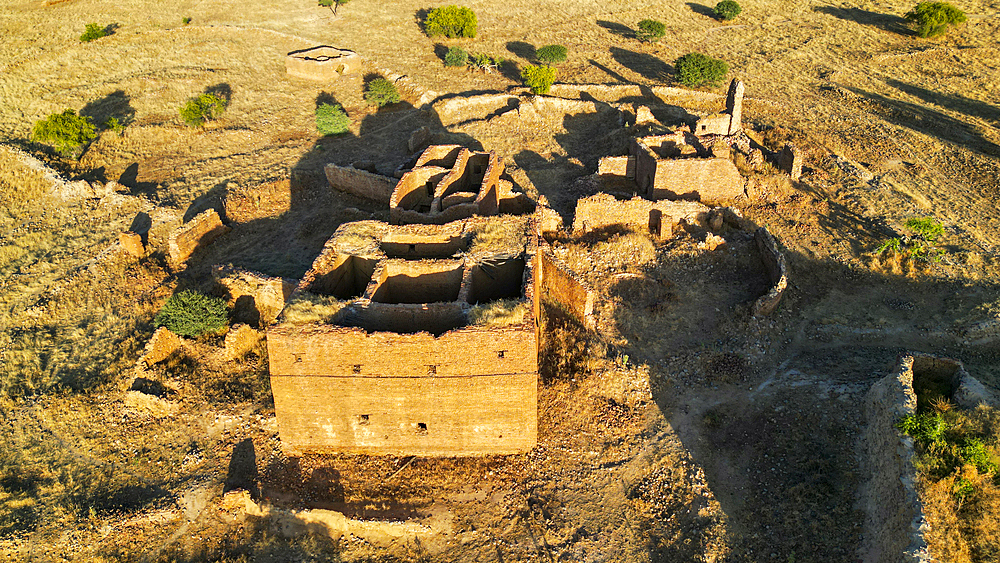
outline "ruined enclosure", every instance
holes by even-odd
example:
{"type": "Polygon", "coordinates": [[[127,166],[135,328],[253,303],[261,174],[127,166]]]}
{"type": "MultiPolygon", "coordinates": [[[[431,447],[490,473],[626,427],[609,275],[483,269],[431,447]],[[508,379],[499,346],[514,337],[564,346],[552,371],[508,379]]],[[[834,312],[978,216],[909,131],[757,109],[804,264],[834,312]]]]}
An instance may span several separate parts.
{"type": "Polygon", "coordinates": [[[504,169],[495,152],[474,152],[456,145],[437,145],[428,147],[418,159],[414,167],[400,178],[390,199],[390,217],[393,223],[429,223],[440,224],[477,215],[487,216],[499,213],[501,195],[500,176],[504,169]]]}
{"type": "Polygon", "coordinates": [[[289,52],[285,59],[286,73],[290,76],[309,80],[326,81],[335,80],[343,75],[357,73],[361,68],[361,58],[354,51],[338,49],[330,46],[318,46],[313,48],[289,52]]]}
{"type": "Polygon", "coordinates": [[[406,455],[470,455],[525,452],[534,445],[537,433],[537,241],[527,218],[472,219],[443,225],[394,226],[372,221],[344,225],[335,233],[291,297],[288,311],[311,304],[322,294],[338,299],[339,312],[323,321],[298,322],[290,312],[267,332],[272,392],[283,446],[288,452],[340,452],[406,455]],[[525,308],[519,321],[472,325],[470,308],[490,305],[525,308]],[[505,240],[492,242],[507,250],[503,255],[469,243],[483,230],[507,233],[505,240]],[[514,228],[498,229],[498,221],[515,222],[514,228]]]}

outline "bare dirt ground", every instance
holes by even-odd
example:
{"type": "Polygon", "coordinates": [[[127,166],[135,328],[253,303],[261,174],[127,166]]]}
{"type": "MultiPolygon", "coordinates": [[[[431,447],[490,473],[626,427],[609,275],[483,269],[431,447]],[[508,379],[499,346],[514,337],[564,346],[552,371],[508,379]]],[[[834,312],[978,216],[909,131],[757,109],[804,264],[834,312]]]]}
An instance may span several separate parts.
{"type": "MultiPolygon", "coordinates": [[[[860,397],[904,349],[956,356],[987,385],[1000,386],[997,240],[998,148],[996,5],[960,2],[970,21],[939,41],[909,35],[901,17],[910,3],[747,2],[733,24],[715,23],[701,3],[475,1],[480,37],[450,44],[511,59],[496,75],[444,68],[437,43],[420,34],[416,13],[437,4],[356,0],[333,14],[312,4],[69,0],[56,3],[3,2],[0,12],[0,140],[31,150],[71,176],[120,181],[135,198],[65,205],[0,182],[8,194],[0,221],[0,352],[3,425],[0,447],[0,553],[13,560],[180,561],[404,560],[501,561],[856,561],[861,529],[855,498],[860,477],[853,444],[863,424],[860,397]],[[290,460],[280,454],[262,351],[221,367],[183,358],[157,369],[175,393],[141,409],[125,393],[155,310],[176,287],[209,288],[209,266],[225,262],[274,275],[300,277],[329,235],[344,221],[387,216],[382,208],[326,189],[320,166],[370,158],[386,174],[406,159],[409,132],[428,125],[437,140],[498,150],[521,190],[545,197],[567,217],[599,155],[622,154],[626,136],[600,112],[533,121],[475,119],[445,127],[436,112],[413,107],[434,97],[507,90],[535,46],[566,44],[571,59],[559,67],[559,82],[670,84],[673,59],[694,50],[724,59],[749,88],[746,117],[766,145],[795,141],[807,154],[804,179],[793,184],[756,172],[740,209],[782,241],[792,274],[791,287],[775,316],[757,321],[745,313],[764,283],[749,242],[732,232],[719,252],[697,251],[697,233],[662,243],[637,234],[563,244],[602,293],[601,332],[589,335],[551,307],[540,397],[539,448],[524,456],[467,460],[319,457],[290,460]],[[252,438],[264,497],[280,509],[334,509],[366,522],[405,519],[430,529],[426,538],[383,542],[313,530],[288,537],[264,519],[227,512],[218,503],[234,446],[252,438]],[[211,205],[222,209],[235,230],[194,259],[185,275],[169,276],[160,257],[139,261],[118,255],[94,261],[138,212],[155,204],[174,208],[186,218],[211,205]],[[368,71],[405,75],[405,102],[378,112],[363,105],[360,77],[323,85],[285,78],[283,54],[319,43],[354,49],[368,60],[368,71]],[[67,107],[95,117],[121,116],[132,121],[122,136],[106,131],[76,161],[58,158],[26,140],[35,121],[67,107]],[[915,264],[875,258],[871,252],[913,216],[933,215],[946,226],[941,263],[915,264]],[[175,112],[186,99],[216,85],[230,89],[233,101],[224,117],[201,132],[186,129],[175,112]],[[320,140],[312,120],[316,102],[330,97],[343,104],[354,121],[349,136],[320,140]],[[651,46],[633,40],[630,29],[646,16],[667,22],[667,37],[651,46]],[[88,44],[77,40],[86,22],[121,23],[115,34],[88,44]]],[[[674,115],[681,100],[649,99],[656,115],[674,115]]],[[[691,109],[717,111],[722,102],[702,101],[691,109]]]]}

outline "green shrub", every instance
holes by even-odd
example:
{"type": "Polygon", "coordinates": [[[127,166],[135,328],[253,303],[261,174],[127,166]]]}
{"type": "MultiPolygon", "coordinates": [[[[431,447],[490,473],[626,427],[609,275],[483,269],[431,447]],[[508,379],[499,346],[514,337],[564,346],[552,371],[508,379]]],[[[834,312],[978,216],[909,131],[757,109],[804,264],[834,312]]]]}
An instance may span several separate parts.
{"type": "Polygon", "coordinates": [[[110,130],[116,132],[120,136],[124,136],[124,130],[127,125],[116,117],[112,116],[107,119],[102,127],[106,130],[110,130]]]}
{"type": "Polygon", "coordinates": [[[347,114],[339,104],[335,104],[323,103],[316,108],[315,115],[317,129],[323,136],[338,135],[348,132],[351,121],[347,114]]]}
{"type": "Polygon", "coordinates": [[[378,77],[368,83],[365,90],[364,95],[365,100],[370,105],[381,107],[401,101],[401,97],[395,85],[388,80],[382,77],[378,77]]]}
{"type": "Polygon", "coordinates": [[[450,67],[461,67],[466,66],[469,62],[469,54],[463,48],[456,46],[452,46],[445,55],[445,66],[450,67]]]}
{"type": "Polygon", "coordinates": [[[469,55],[468,65],[478,70],[481,70],[485,72],[495,72],[504,61],[504,59],[497,57],[492,57],[490,55],[479,53],[469,55]]]}
{"type": "Polygon", "coordinates": [[[221,116],[227,108],[228,102],[224,97],[210,93],[205,93],[193,98],[189,99],[187,103],[178,111],[185,124],[191,127],[196,127],[203,126],[206,121],[215,119],[221,116]]]}
{"type": "Polygon", "coordinates": [[[192,19],[191,17],[183,17],[182,19],[182,23],[183,25],[187,25],[191,23],[192,19]]]}
{"type": "Polygon", "coordinates": [[[73,109],[67,109],[61,114],[53,114],[46,118],[35,123],[32,134],[32,139],[36,141],[51,144],[60,152],[69,152],[74,149],[93,140],[96,136],[96,129],[88,117],[77,115],[73,109]]]}
{"type": "Polygon", "coordinates": [[[674,66],[678,81],[682,84],[689,87],[696,87],[704,85],[716,85],[724,78],[728,71],[728,65],[723,61],[698,53],[690,53],[680,57],[675,61],[674,66]]]}
{"type": "Polygon", "coordinates": [[[538,49],[536,52],[536,59],[542,63],[548,65],[565,62],[567,59],[567,47],[560,45],[548,45],[538,49]]]}
{"type": "Polygon", "coordinates": [[[524,81],[534,94],[543,94],[548,92],[555,80],[556,72],[554,68],[546,66],[542,66],[526,65],[521,74],[524,81]]]}
{"type": "Polygon", "coordinates": [[[963,461],[976,467],[980,473],[993,473],[997,472],[998,467],[990,450],[979,438],[972,438],[967,440],[960,450],[960,456],[963,461]]]}
{"type": "Polygon", "coordinates": [[[657,41],[665,35],[665,24],[659,21],[651,19],[644,19],[638,23],[638,28],[636,32],[636,38],[644,42],[650,42],[657,41]]]}
{"type": "Polygon", "coordinates": [[[85,25],[85,32],[80,37],[80,42],[89,42],[110,35],[109,29],[113,26],[105,26],[95,23],[90,23],[85,25]]]}
{"type": "Polygon", "coordinates": [[[442,36],[453,38],[461,37],[470,38],[475,38],[477,30],[477,19],[474,13],[470,8],[451,5],[432,9],[424,21],[424,31],[429,37],[442,36]]]}
{"type": "Polygon", "coordinates": [[[162,326],[179,335],[192,337],[219,330],[227,324],[227,309],[225,300],[188,290],[184,290],[170,297],[154,318],[154,324],[158,327],[162,326]]]}
{"type": "Polygon", "coordinates": [[[966,21],[966,15],[960,10],[947,2],[920,2],[904,17],[916,24],[916,31],[919,36],[925,38],[942,35],[946,32],[949,25],[961,23],[966,21]]]}
{"type": "Polygon", "coordinates": [[[924,218],[912,218],[906,221],[905,226],[927,242],[933,242],[945,232],[943,226],[932,217],[926,217],[924,218]]]}
{"type": "Polygon", "coordinates": [[[724,21],[728,21],[733,19],[741,13],[741,7],[735,0],[720,0],[713,10],[717,18],[724,21]]]}
{"type": "Polygon", "coordinates": [[[945,431],[949,428],[940,413],[919,413],[907,415],[897,424],[897,428],[905,434],[910,436],[919,443],[924,446],[944,441],[945,431]]]}

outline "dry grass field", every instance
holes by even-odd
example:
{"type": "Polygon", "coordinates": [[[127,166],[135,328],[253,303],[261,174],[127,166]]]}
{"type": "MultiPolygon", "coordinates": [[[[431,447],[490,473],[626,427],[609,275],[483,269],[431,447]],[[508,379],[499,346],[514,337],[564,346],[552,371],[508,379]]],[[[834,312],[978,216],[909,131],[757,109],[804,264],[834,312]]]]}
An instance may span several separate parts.
{"type": "MultiPolygon", "coordinates": [[[[999,6],[985,1],[955,2],[970,19],[941,39],[920,40],[904,24],[909,2],[747,0],[735,22],[716,22],[703,2],[469,1],[480,21],[477,39],[436,41],[421,34],[417,13],[445,2],[353,0],[334,15],[310,1],[0,1],[0,142],[28,150],[70,178],[120,182],[124,196],[68,202],[46,196],[37,178],[0,153],[0,559],[27,561],[858,561],[863,517],[857,510],[858,464],[853,447],[862,426],[861,397],[905,349],[961,358],[970,373],[994,388],[1000,386],[1000,226],[994,201],[1000,196],[999,6]],[[594,172],[599,155],[622,153],[625,135],[600,112],[529,121],[476,119],[446,126],[434,110],[418,107],[436,98],[487,92],[519,93],[516,67],[527,63],[535,46],[567,45],[570,59],[557,67],[559,83],[673,85],[672,60],[694,50],[723,59],[747,86],[745,117],[759,141],[775,149],[792,139],[807,154],[801,182],[753,171],[741,212],[776,235],[789,261],[792,284],[776,314],[764,320],[749,318],[747,305],[766,285],[748,240],[730,232],[724,250],[700,252],[696,234],[661,242],[636,233],[558,242],[558,250],[601,291],[600,333],[587,333],[556,307],[547,307],[537,449],[523,456],[451,460],[316,456],[292,460],[281,455],[262,349],[230,362],[212,356],[220,343],[207,337],[153,371],[168,388],[162,398],[135,399],[133,370],[159,307],[177,288],[211,289],[210,266],[225,262],[272,275],[300,278],[331,233],[344,221],[388,217],[383,207],[327,189],[321,165],[371,159],[387,175],[408,158],[407,139],[420,126],[430,126],[435,139],[497,150],[521,190],[549,201],[566,217],[584,188],[573,179],[594,172]],[[332,537],[318,527],[291,534],[264,518],[227,511],[219,501],[233,449],[252,438],[264,497],[279,510],[333,509],[366,522],[407,520],[431,531],[423,538],[332,537]],[[223,210],[234,230],[198,255],[183,274],[170,273],[161,254],[137,260],[111,246],[137,214],[159,206],[187,219],[208,206],[223,210]],[[324,85],[285,77],[283,55],[318,43],[353,49],[366,58],[366,71],[402,78],[404,102],[378,111],[364,105],[361,75],[324,85]],[[69,107],[100,121],[115,116],[129,123],[122,135],[106,130],[75,160],[28,141],[34,122],[69,107]],[[939,263],[875,254],[886,239],[907,234],[905,220],[928,215],[944,224],[939,263]],[[232,92],[225,116],[199,131],[184,126],[176,110],[188,99],[212,87],[232,92]],[[441,53],[451,45],[509,59],[495,74],[443,67],[441,53]],[[333,98],[353,119],[350,134],[320,139],[312,115],[318,101],[333,98]],[[668,35],[654,45],[637,42],[631,31],[644,17],[665,21],[668,35]],[[77,39],[88,22],[121,24],[113,35],[85,44],[77,39]]],[[[716,112],[722,102],[644,98],[658,116],[688,108],[716,112]]]]}

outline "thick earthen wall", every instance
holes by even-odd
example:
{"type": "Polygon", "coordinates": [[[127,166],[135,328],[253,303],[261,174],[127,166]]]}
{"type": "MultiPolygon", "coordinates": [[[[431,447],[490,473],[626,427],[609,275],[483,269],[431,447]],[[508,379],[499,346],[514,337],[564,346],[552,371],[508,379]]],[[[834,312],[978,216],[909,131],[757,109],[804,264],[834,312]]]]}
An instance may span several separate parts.
{"type": "Polygon", "coordinates": [[[463,328],[435,337],[427,333],[400,334],[330,326],[272,328],[268,334],[268,349],[275,406],[283,444],[291,451],[338,451],[409,455],[470,455],[528,451],[535,443],[537,436],[537,341],[535,325],[531,323],[495,329],[463,328]]]}
{"type": "Polygon", "coordinates": [[[349,167],[343,167],[332,164],[327,164],[324,169],[326,176],[331,187],[361,197],[382,203],[389,203],[396,184],[396,179],[349,167]]]}
{"type": "Polygon", "coordinates": [[[539,250],[541,267],[541,282],[549,296],[572,312],[584,326],[591,329],[595,328],[595,318],[593,312],[596,293],[588,284],[573,274],[570,269],[557,258],[547,248],[539,250]]]}
{"type": "MultiPolygon", "coordinates": [[[[727,202],[743,195],[744,180],[731,160],[718,158],[683,158],[660,160],[656,162],[655,180],[649,190],[650,199],[689,199],[694,198],[704,203],[715,204],[727,202]]],[[[642,173],[637,169],[637,175],[642,173]]]]}
{"type": "Polygon", "coordinates": [[[867,427],[862,439],[862,453],[867,482],[864,486],[862,503],[866,513],[861,559],[865,563],[911,563],[932,561],[927,554],[922,529],[925,524],[920,501],[915,486],[916,473],[912,461],[914,454],[912,440],[902,435],[895,426],[900,419],[916,411],[916,396],[913,390],[913,357],[903,357],[894,373],[876,382],[865,397],[865,412],[867,427]]]}
{"type": "Polygon", "coordinates": [[[787,267],[784,255],[778,250],[777,245],[773,237],[764,227],[759,227],[754,234],[756,244],[772,285],[766,294],[757,299],[754,306],[754,316],[766,316],[775,310],[782,298],[788,284],[787,267]]]}
{"type": "Polygon", "coordinates": [[[176,266],[186,261],[197,248],[208,244],[231,229],[223,224],[217,212],[213,209],[208,209],[195,217],[190,221],[179,228],[170,236],[168,243],[168,253],[171,263],[176,266]]]}

